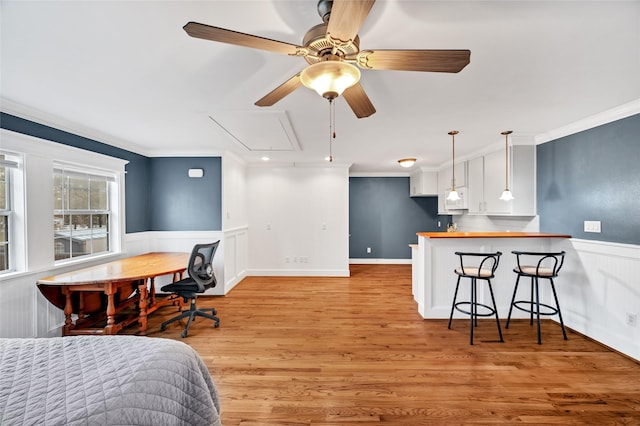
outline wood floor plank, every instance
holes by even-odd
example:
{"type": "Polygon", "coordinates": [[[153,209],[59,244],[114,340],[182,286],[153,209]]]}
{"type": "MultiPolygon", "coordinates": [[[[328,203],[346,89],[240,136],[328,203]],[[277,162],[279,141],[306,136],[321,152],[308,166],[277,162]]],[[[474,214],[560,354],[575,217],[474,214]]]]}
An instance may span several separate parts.
{"type": "Polygon", "coordinates": [[[210,321],[199,319],[193,324],[186,339],[179,338],[185,323],[173,323],[163,333],[158,329],[161,322],[176,314],[173,307],[162,308],[149,317],[149,335],[184,341],[196,349],[206,363],[219,389],[224,425],[341,425],[386,424],[409,425],[504,424],[547,424],[640,425],[640,364],[570,331],[569,340],[564,342],[559,325],[546,319],[542,328],[543,345],[537,345],[536,330],[525,320],[512,321],[509,330],[503,328],[505,343],[499,343],[494,320],[482,320],[475,332],[474,346],[469,345],[469,321],[454,319],[453,330],[447,330],[447,320],[422,320],[411,294],[411,265],[351,265],[351,278],[293,277],[249,277],[236,286],[227,296],[199,298],[198,306],[215,306],[221,319],[220,328],[214,329],[210,321]]]}

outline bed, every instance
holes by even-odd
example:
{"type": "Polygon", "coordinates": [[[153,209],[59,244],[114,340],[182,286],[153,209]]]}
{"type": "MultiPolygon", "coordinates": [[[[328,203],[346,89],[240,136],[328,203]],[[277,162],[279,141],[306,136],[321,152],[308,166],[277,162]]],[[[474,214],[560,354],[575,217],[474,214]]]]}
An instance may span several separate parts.
{"type": "Polygon", "coordinates": [[[0,425],[14,425],[220,425],[218,396],[216,388],[203,361],[191,347],[182,342],[159,338],[117,335],[113,336],[86,336],[28,339],[0,339],[0,425]]]}

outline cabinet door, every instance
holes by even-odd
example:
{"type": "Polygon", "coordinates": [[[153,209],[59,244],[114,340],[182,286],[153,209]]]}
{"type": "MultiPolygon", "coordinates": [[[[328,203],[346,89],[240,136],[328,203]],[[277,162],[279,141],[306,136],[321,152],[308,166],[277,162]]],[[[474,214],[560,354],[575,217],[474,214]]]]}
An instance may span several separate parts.
{"type": "Polygon", "coordinates": [[[478,214],[484,212],[484,157],[479,157],[468,161],[468,205],[470,214],[478,214]]]}
{"type": "Polygon", "coordinates": [[[513,201],[504,201],[499,199],[505,189],[505,151],[498,151],[484,156],[484,192],[485,214],[511,214],[513,201]]]}
{"type": "Polygon", "coordinates": [[[416,196],[422,193],[422,182],[421,178],[420,173],[414,173],[410,175],[410,196],[416,196]]]}

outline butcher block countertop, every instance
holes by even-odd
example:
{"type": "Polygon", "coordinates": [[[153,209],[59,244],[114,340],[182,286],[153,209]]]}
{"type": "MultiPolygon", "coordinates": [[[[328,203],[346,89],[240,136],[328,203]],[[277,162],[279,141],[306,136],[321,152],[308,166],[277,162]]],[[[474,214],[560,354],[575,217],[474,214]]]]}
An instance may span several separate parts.
{"type": "Polygon", "coordinates": [[[416,234],[421,237],[434,238],[571,238],[571,235],[534,232],[420,232],[416,234]]]}

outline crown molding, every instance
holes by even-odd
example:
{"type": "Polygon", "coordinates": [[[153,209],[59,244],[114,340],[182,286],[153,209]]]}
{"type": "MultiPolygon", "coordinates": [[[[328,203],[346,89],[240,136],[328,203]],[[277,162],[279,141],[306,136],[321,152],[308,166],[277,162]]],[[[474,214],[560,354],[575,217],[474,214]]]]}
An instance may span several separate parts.
{"type": "Polygon", "coordinates": [[[565,126],[540,134],[535,137],[536,144],[541,144],[596,127],[625,118],[640,113],[640,98],[636,100],[588,117],[565,126]]]}
{"type": "Polygon", "coordinates": [[[4,98],[0,98],[0,110],[5,113],[59,130],[83,137],[115,147],[148,157],[150,153],[141,146],[129,141],[121,139],[113,135],[96,130],[72,121],[4,98]]]}

